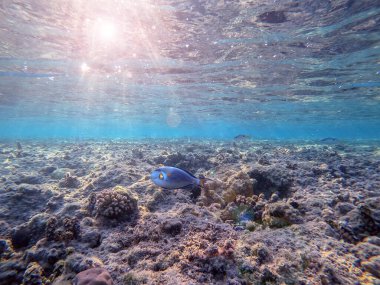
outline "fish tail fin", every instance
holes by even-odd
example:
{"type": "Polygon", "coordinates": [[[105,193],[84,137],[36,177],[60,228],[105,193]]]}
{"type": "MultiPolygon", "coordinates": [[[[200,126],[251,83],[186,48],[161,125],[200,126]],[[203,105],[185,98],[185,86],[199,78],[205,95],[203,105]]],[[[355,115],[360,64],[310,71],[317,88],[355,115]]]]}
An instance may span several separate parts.
{"type": "Polygon", "coordinates": [[[206,179],[204,176],[205,175],[199,175],[199,179],[198,177],[199,181],[199,186],[202,188],[204,188],[205,183],[206,179]]]}
{"type": "Polygon", "coordinates": [[[200,183],[200,187],[203,188],[204,188],[206,179],[204,178],[199,178],[200,183]]]}
{"type": "Polygon", "coordinates": [[[215,181],[215,180],[207,178],[203,175],[199,175],[199,184],[201,188],[204,188],[206,181],[215,181]]]}

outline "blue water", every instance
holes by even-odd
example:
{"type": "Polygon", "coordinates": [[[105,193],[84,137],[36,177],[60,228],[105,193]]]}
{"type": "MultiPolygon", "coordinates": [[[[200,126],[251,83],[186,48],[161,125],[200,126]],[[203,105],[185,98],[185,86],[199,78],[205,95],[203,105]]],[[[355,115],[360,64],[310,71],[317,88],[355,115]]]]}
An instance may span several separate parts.
{"type": "Polygon", "coordinates": [[[258,139],[318,139],[329,137],[348,139],[380,139],[380,2],[347,0],[333,1],[221,1],[121,1],[113,0],[92,2],[80,1],[16,1],[8,0],[0,2],[0,138],[173,138],[184,137],[228,139],[240,134],[246,134],[258,139]]]}

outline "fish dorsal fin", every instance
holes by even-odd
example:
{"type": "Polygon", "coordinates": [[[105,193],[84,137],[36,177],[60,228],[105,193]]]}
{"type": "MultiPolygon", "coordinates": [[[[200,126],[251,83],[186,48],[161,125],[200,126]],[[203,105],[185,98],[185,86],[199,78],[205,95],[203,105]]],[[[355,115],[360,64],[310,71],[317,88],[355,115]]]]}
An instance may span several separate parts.
{"type": "Polygon", "coordinates": [[[192,177],[198,179],[198,178],[188,171],[181,168],[178,168],[181,170],[185,172],[191,176],[192,177]]]}

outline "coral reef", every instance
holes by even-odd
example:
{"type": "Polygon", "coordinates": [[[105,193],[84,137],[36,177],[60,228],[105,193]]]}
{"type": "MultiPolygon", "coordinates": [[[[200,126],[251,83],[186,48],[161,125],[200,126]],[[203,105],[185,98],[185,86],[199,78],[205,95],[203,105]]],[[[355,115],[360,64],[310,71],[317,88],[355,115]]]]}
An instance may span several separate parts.
{"type": "Polygon", "coordinates": [[[15,145],[1,144],[0,160],[5,161],[5,167],[1,168],[0,190],[0,285],[39,284],[63,285],[78,284],[292,284],[379,284],[380,251],[379,148],[377,143],[364,144],[303,142],[295,143],[258,142],[253,140],[199,142],[188,140],[164,141],[128,141],[57,143],[48,144],[23,142],[20,155],[15,155],[15,145]],[[149,180],[149,173],[156,168],[158,163],[170,164],[210,178],[198,194],[185,189],[159,189],[149,180]]]}

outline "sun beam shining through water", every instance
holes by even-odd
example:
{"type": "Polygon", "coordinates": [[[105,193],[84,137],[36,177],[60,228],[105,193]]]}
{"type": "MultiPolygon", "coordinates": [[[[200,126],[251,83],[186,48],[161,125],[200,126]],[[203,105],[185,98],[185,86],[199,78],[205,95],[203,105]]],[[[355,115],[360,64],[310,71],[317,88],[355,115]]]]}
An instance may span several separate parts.
{"type": "MultiPolygon", "coordinates": [[[[16,1],[8,0],[0,5],[0,36],[3,40],[0,50],[2,61],[0,76],[13,79],[0,82],[4,99],[10,90],[12,97],[36,98],[35,94],[41,97],[40,88],[44,88],[47,98],[55,98],[56,93],[64,93],[68,103],[72,96],[104,120],[114,120],[109,110],[119,109],[117,120],[120,124],[127,119],[139,124],[146,122],[146,116],[171,130],[183,134],[203,132],[207,137],[210,133],[206,126],[212,126],[214,136],[224,136],[228,127],[257,136],[296,136],[294,128],[300,136],[306,132],[313,137],[340,135],[356,135],[365,130],[368,136],[377,136],[379,115],[377,95],[379,86],[378,48],[377,11],[370,2],[344,4],[345,0],[336,1],[318,1],[310,5],[303,1],[292,7],[279,0],[275,6],[270,0],[262,2],[227,1],[215,3],[206,1],[104,0],[89,1],[69,0],[64,3],[57,1],[16,1]],[[20,90],[16,91],[11,83],[14,78],[28,78],[18,83],[20,90]],[[352,126],[357,129],[351,133],[352,126]],[[119,104],[124,107],[115,108],[119,104]]],[[[71,112],[79,114],[73,106],[61,107],[53,100],[46,110],[59,110],[64,118],[71,118],[71,112]]],[[[35,104],[23,99],[23,114],[35,115],[35,104]]],[[[10,108],[8,116],[18,116],[16,109],[10,108]]]]}
{"type": "Polygon", "coordinates": [[[104,21],[103,19],[98,19],[94,28],[97,33],[98,30],[98,33],[99,39],[105,42],[112,42],[116,40],[117,36],[117,31],[115,25],[111,22],[104,21]]]}

